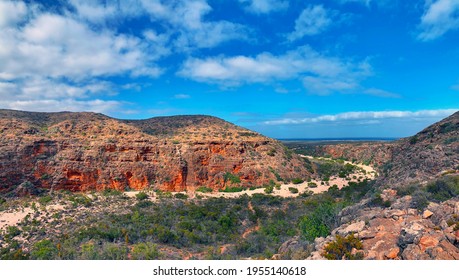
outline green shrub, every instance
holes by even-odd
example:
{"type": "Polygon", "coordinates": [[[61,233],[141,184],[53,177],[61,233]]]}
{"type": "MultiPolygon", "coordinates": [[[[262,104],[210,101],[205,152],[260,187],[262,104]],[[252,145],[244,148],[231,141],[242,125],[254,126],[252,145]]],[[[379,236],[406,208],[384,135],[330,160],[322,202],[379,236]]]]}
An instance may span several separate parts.
{"type": "Polygon", "coordinates": [[[314,193],[312,191],[308,190],[300,194],[301,197],[306,198],[312,196],[314,193]]]}
{"type": "Polygon", "coordinates": [[[221,191],[223,192],[232,193],[237,192],[241,192],[245,189],[242,187],[227,187],[221,191]]]}
{"type": "Polygon", "coordinates": [[[282,180],[283,182],[283,179],[276,170],[275,171],[272,167],[268,167],[269,171],[272,172],[275,176],[277,181],[281,182],[282,180]]]}
{"type": "Polygon", "coordinates": [[[295,194],[299,192],[298,189],[293,187],[289,187],[289,191],[294,194],[295,194]]]}
{"type": "Polygon", "coordinates": [[[183,193],[176,193],[174,196],[175,198],[180,199],[187,199],[188,197],[188,195],[183,193]]]}
{"type": "Polygon", "coordinates": [[[273,192],[274,188],[274,187],[273,185],[269,185],[265,187],[264,192],[267,194],[271,194],[273,192]]]}
{"type": "Polygon", "coordinates": [[[122,192],[118,190],[112,189],[104,189],[102,193],[105,196],[117,196],[122,195],[122,192]]]}
{"type": "Polygon", "coordinates": [[[324,249],[325,252],[322,255],[329,260],[340,260],[344,259],[349,260],[359,260],[363,259],[363,253],[352,254],[352,249],[362,250],[363,246],[362,242],[352,234],[346,237],[342,237],[341,235],[336,235],[336,240],[327,244],[324,249]]]}
{"type": "Polygon", "coordinates": [[[386,208],[391,206],[391,202],[389,201],[384,201],[380,193],[376,193],[378,194],[375,194],[369,204],[369,206],[375,206],[384,207],[386,208]]]}
{"type": "Polygon", "coordinates": [[[200,186],[202,187],[199,187],[195,190],[198,192],[206,193],[210,193],[214,190],[212,188],[204,186],[200,186]]]}
{"type": "Polygon", "coordinates": [[[136,208],[145,208],[149,207],[153,205],[153,202],[149,200],[142,200],[138,202],[135,205],[136,208]]]}
{"type": "Polygon", "coordinates": [[[437,180],[427,185],[427,191],[432,194],[432,199],[441,202],[447,200],[451,198],[459,195],[459,175],[454,177],[444,177],[437,180]]]}
{"type": "Polygon", "coordinates": [[[299,223],[299,227],[305,239],[312,242],[315,238],[320,237],[324,237],[330,234],[331,229],[335,227],[338,211],[337,207],[331,203],[321,203],[309,214],[301,218],[299,223]]]}
{"type": "Polygon", "coordinates": [[[234,184],[237,184],[241,182],[240,178],[237,176],[229,172],[226,172],[224,175],[224,181],[225,183],[229,181],[234,184]]]}
{"type": "Polygon", "coordinates": [[[21,232],[21,231],[18,227],[14,226],[8,226],[6,229],[6,233],[5,238],[10,239],[14,238],[14,237],[19,235],[21,232]]]}
{"type": "Polygon", "coordinates": [[[86,207],[87,207],[91,206],[92,202],[92,201],[88,196],[80,194],[76,194],[69,197],[68,200],[72,202],[74,207],[75,207],[78,205],[83,205],[86,207]]]}
{"type": "Polygon", "coordinates": [[[410,207],[414,208],[420,211],[423,211],[428,206],[429,202],[430,198],[429,200],[430,195],[421,189],[419,189],[412,194],[412,199],[410,205],[410,207]]]}
{"type": "Polygon", "coordinates": [[[140,200],[145,200],[149,198],[148,194],[147,194],[144,192],[140,192],[135,195],[137,199],[137,200],[142,201],[140,200]]]}
{"type": "Polygon", "coordinates": [[[48,195],[46,196],[40,197],[39,200],[38,200],[41,205],[45,205],[52,201],[52,197],[48,195]]]}
{"type": "Polygon", "coordinates": [[[101,259],[108,260],[123,260],[127,259],[128,251],[128,247],[122,244],[110,243],[104,243],[102,247],[101,258],[101,259]]]}
{"type": "Polygon", "coordinates": [[[308,185],[309,188],[316,188],[317,186],[318,185],[314,182],[309,182],[308,185]]]}
{"type": "Polygon", "coordinates": [[[137,260],[154,260],[158,259],[161,255],[158,249],[156,244],[149,242],[145,242],[147,243],[138,243],[134,245],[132,249],[131,254],[132,259],[137,260]]]}
{"type": "Polygon", "coordinates": [[[304,182],[305,181],[299,178],[294,178],[293,180],[292,178],[292,183],[295,184],[300,184],[304,182]]]}
{"type": "Polygon", "coordinates": [[[44,239],[34,244],[32,249],[31,252],[31,256],[33,259],[42,260],[49,260],[56,259],[58,251],[57,248],[52,241],[48,239],[44,239]]]}

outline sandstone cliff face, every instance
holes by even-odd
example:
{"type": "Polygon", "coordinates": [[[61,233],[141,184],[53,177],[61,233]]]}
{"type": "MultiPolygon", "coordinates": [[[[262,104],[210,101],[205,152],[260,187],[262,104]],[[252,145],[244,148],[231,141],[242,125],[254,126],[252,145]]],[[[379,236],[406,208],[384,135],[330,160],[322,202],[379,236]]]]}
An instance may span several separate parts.
{"type": "Polygon", "coordinates": [[[310,175],[304,166],[303,160],[285,149],[279,142],[256,133],[236,126],[217,118],[204,116],[183,116],[136,121],[125,121],[110,118],[100,114],[86,113],[35,113],[0,110],[0,192],[7,192],[27,181],[38,187],[53,189],[67,189],[73,191],[101,190],[109,188],[123,190],[128,188],[138,190],[150,187],[167,191],[182,191],[204,186],[219,189],[232,185],[239,185],[247,187],[263,185],[280,177],[286,180],[293,178],[304,178],[310,175]]]}

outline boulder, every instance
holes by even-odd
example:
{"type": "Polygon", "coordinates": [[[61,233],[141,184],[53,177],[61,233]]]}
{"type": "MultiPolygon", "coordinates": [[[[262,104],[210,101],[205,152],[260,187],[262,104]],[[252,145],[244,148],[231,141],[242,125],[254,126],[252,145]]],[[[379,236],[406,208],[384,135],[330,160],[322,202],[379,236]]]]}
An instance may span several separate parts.
{"type": "Polygon", "coordinates": [[[430,218],[434,213],[429,210],[425,210],[422,216],[424,219],[430,218]]]}

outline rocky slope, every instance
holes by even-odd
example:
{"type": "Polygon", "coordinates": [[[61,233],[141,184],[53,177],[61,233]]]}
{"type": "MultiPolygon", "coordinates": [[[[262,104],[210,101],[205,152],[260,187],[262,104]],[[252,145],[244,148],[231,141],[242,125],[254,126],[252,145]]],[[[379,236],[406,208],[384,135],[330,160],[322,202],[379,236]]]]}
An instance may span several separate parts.
{"type": "Polygon", "coordinates": [[[271,180],[287,180],[298,177],[305,178],[310,175],[304,165],[304,161],[292,153],[277,141],[210,116],[183,116],[155,118],[144,120],[120,120],[93,113],[37,113],[6,110],[0,110],[0,192],[18,194],[33,192],[34,188],[63,189],[75,191],[100,190],[110,188],[121,190],[153,188],[170,191],[191,190],[201,186],[222,189],[228,186],[237,185],[248,187],[266,184],[271,180]]]}
{"type": "Polygon", "coordinates": [[[382,175],[376,180],[374,193],[356,205],[343,209],[338,216],[339,224],[327,238],[317,238],[314,243],[314,251],[310,259],[324,259],[324,253],[328,245],[338,240],[338,236],[348,236],[353,233],[361,242],[362,248],[353,248],[353,254],[361,253],[364,259],[405,259],[409,260],[420,259],[459,259],[459,112],[429,127],[412,137],[400,140],[392,144],[390,158],[381,166],[382,175]]]}
{"type": "Polygon", "coordinates": [[[377,167],[382,165],[391,159],[392,150],[396,143],[389,142],[377,143],[367,143],[344,144],[330,145],[321,145],[316,147],[315,155],[328,155],[334,158],[341,158],[350,160],[354,160],[360,162],[377,167]]]}
{"type": "Polygon", "coordinates": [[[380,185],[393,186],[400,187],[411,183],[424,182],[440,175],[445,172],[452,172],[459,169],[459,112],[456,113],[445,119],[428,127],[414,136],[397,141],[392,150],[391,159],[382,166],[383,175],[380,180],[380,185]]]}

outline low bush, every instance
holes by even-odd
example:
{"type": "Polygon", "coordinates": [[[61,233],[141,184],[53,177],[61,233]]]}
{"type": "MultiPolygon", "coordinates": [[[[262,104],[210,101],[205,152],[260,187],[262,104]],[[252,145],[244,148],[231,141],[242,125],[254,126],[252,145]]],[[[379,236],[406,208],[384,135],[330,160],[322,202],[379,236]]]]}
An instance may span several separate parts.
{"type": "Polygon", "coordinates": [[[40,197],[38,200],[41,205],[46,205],[50,202],[52,201],[52,197],[48,195],[46,196],[40,197]]]}
{"type": "Polygon", "coordinates": [[[299,223],[299,227],[302,233],[303,237],[307,240],[312,242],[315,238],[320,237],[324,237],[330,234],[331,229],[335,228],[337,221],[337,215],[340,209],[335,205],[331,203],[322,203],[317,205],[313,211],[309,214],[301,218],[299,223]]]}
{"type": "Polygon", "coordinates": [[[289,191],[293,194],[295,194],[299,192],[297,188],[291,187],[289,187],[289,191]]]}
{"type": "Polygon", "coordinates": [[[57,254],[58,252],[57,248],[52,241],[48,239],[44,239],[34,244],[30,254],[33,259],[40,260],[49,260],[56,259],[57,254]]]}
{"type": "Polygon", "coordinates": [[[273,185],[269,185],[265,187],[264,192],[267,194],[271,194],[273,192],[274,188],[274,187],[273,185]]]}
{"type": "Polygon", "coordinates": [[[459,176],[447,176],[439,179],[427,185],[427,191],[432,194],[432,198],[434,201],[441,202],[447,200],[451,198],[459,195],[459,176]]]}
{"type": "Polygon", "coordinates": [[[233,184],[237,184],[241,182],[240,178],[237,176],[229,172],[226,172],[224,175],[224,181],[225,183],[229,181],[230,182],[233,184]]]}
{"type": "Polygon", "coordinates": [[[189,196],[183,193],[177,193],[173,196],[177,199],[187,199],[188,197],[189,196]]]}
{"type": "Polygon", "coordinates": [[[349,260],[359,260],[363,259],[363,254],[359,252],[355,254],[351,254],[353,249],[362,250],[363,246],[362,242],[352,234],[344,238],[341,234],[336,236],[336,240],[327,244],[324,249],[325,252],[322,255],[329,260],[340,260],[344,259],[349,260]]]}
{"type": "Polygon", "coordinates": [[[295,184],[300,184],[304,182],[305,181],[299,178],[294,178],[293,180],[292,178],[292,183],[295,184]]]}
{"type": "Polygon", "coordinates": [[[156,244],[149,242],[142,243],[144,242],[136,244],[135,244],[132,249],[131,254],[132,259],[137,260],[154,260],[158,259],[161,255],[158,249],[156,244]]]}
{"type": "Polygon", "coordinates": [[[137,199],[137,200],[141,201],[142,200],[148,199],[149,198],[148,194],[147,194],[144,192],[140,192],[135,195],[137,199]]]}
{"type": "Polygon", "coordinates": [[[200,186],[202,187],[198,187],[196,190],[197,192],[208,193],[212,192],[213,190],[212,188],[204,186],[200,186]]]}
{"type": "Polygon", "coordinates": [[[233,193],[237,192],[241,192],[245,189],[242,187],[226,187],[225,189],[221,190],[222,192],[233,193]]]}

